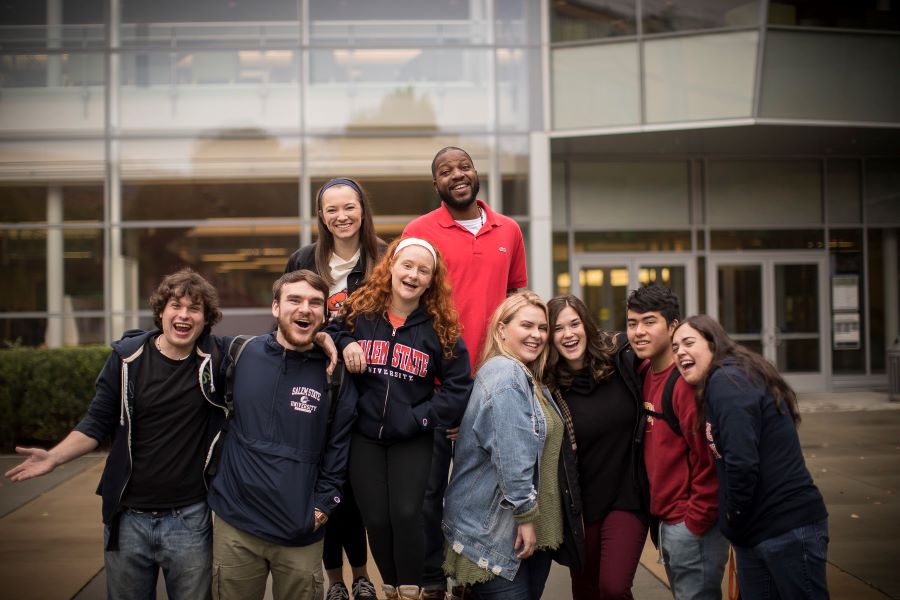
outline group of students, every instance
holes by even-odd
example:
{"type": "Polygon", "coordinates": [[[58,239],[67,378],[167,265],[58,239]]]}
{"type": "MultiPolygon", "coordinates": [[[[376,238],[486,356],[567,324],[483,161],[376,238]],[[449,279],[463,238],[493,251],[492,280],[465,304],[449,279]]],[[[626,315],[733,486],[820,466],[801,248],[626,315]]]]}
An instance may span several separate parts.
{"type": "MultiPolygon", "coordinates": [[[[795,427],[799,420],[795,394],[768,362],[732,341],[717,322],[703,315],[681,320],[677,298],[665,287],[636,289],[628,298],[625,334],[600,331],[582,300],[566,295],[547,301],[527,290],[522,237],[514,222],[477,201],[478,177],[470,156],[459,148],[444,148],[435,156],[431,171],[442,207],[412,222],[390,246],[375,236],[372,210],[362,186],[350,178],[331,179],[316,194],[319,240],[291,255],[272,305],[280,329],[267,343],[274,350],[308,349],[320,323],[328,336],[317,341],[342,357],[342,363],[322,388],[341,417],[323,418],[316,439],[323,454],[290,452],[262,438],[249,439],[245,422],[254,381],[237,379],[233,427],[226,434],[222,469],[213,479],[210,501],[217,513],[216,536],[221,523],[242,529],[242,502],[262,512],[278,487],[246,486],[231,464],[243,465],[247,479],[269,468],[264,461],[327,462],[327,487],[310,476],[317,491],[300,537],[278,536],[277,548],[317,544],[325,527],[321,554],[328,580],[327,600],[375,598],[366,568],[366,534],[388,598],[541,598],[553,559],[571,568],[573,598],[628,598],[648,529],[658,546],[675,598],[719,598],[729,540],[734,547],[743,598],[825,598],[826,507],[804,464],[795,427]],[[352,570],[351,589],[344,584],[341,559],[345,550],[352,570]],[[253,446],[254,463],[233,456],[244,446],[253,446]],[[288,302],[304,306],[287,312],[288,302]]],[[[29,458],[6,474],[16,480],[39,475],[93,447],[101,435],[89,432],[91,442],[53,460],[36,449],[20,449],[29,458]]],[[[272,572],[276,597],[297,597],[296,590],[279,584],[290,577],[264,549],[258,552],[272,572]]],[[[294,411],[316,411],[304,405],[319,392],[295,388],[287,394],[294,411]]],[[[250,598],[262,591],[216,584],[212,596],[250,598]]],[[[247,545],[248,536],[235,531],[227,551],[247,545]]],[[[225,574],[231,566],[219,562],[217,540],[212,569],[225,574]]],[[[259,420],[280,418],[275,407],[259,420]]],[[[313,585],[308,597],[322,597],[313,585]]]]}

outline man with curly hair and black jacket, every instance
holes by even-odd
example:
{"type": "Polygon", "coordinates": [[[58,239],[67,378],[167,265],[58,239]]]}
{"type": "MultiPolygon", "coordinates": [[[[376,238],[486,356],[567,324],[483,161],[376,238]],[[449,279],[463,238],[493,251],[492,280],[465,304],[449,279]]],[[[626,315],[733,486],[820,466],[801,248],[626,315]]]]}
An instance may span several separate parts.
{"type": "Polygon", "coordinates": [[[190,268],[165,276],[150,300],[156,328],[149,331],[129,330],[116,342],[96,382],[96,392],[85,417],[63,441],[48,451],[38,448],[15,448],[27,459],[6,473],[11,480],[20,481],[40,476],[93,450],[107,437],[112,443],[97,493],[102,496],[106,577],[110,600],[154,597],[159,569],[163,570],[168,596],[174,599],[202,599],[211,596],[212,532],[205,477],[213,447],[227,411],[215,392],[224,386],[217,372],[225,341],[210,334],[211,327],[221,319],[217,292],[211,284],[190,268]]]}

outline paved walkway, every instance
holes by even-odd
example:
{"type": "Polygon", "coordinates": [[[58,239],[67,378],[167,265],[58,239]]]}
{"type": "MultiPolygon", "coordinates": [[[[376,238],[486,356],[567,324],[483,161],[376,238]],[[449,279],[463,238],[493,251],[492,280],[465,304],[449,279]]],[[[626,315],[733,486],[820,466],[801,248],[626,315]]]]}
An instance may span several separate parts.
{"type": "MultiPolygon", "coordinates": [[[[801,405],[804,417],[800,432],[807,463],[826,499],[830,514],[829,583],[833,599],[900,599],[900,498],[900,403],[889,403],[885,394],[870,392],[801,395],[801,405]]],[[[74,461],[46,477],[15,485],[0,479],[0,600],[99,600],[105,597],[99,499],[94,493],[102,468],[103,455],[97,454],[74,461]]],[[[635,581],[634,598],[646,600],[666,600],[671,598],[653,546],[648,543],[635,581]]],[[[566,600],[570,598],[567,570],[554,566],[544,597],[551,600],[566,600]]],[[[5,471],[19,460],[13,456],[0,456],[0,467],[5,471]]],[[[160,580],[160,598],[166,597],[160,580]]],[[[378,572],[370,561],[370,573],[378,572]]]]}

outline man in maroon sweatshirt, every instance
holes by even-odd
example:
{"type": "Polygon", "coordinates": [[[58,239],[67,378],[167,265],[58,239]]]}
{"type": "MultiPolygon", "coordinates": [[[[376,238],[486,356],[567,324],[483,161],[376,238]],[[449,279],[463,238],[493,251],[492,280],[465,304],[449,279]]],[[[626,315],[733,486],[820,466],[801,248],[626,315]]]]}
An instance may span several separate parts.
{"type": "MultiPolygon", "coordinates": [[[[650,487],[650,511],[659,521],[659,548],[675,599],[721,599],[721,584],[729,546],[716,524],[718,483],[713,460],[702,431],[698,428],[694,388],[678,376],[672,391],[672,407],[681,431],[677,432],[660,416],[648,415],[644,441],[644,456],[650,487]]],[[[680,318],[678,297],[669,289],[661,286],[649,286],[632,291],[627,300],[627,335],[635,354],[645,360],[643,394],[645,410],[661,415],[664,411],[662,398],[666,384],[676,367],[671,347],[671,335],[680,318]]]]}

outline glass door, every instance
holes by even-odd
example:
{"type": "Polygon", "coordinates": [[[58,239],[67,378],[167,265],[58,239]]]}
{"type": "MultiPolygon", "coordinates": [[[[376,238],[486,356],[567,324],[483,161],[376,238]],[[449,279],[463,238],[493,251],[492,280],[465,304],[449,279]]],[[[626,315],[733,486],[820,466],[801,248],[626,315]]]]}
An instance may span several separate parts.
{"type": "Polygon", "coordinates": [[[711,315],[716,317],[733,338],[770,360],[796,390],[827,390],[830,371],[830,333],[827,322],[827,304],[826,258],[820,254],[798,255],[716,256],[710,258],[707,297],[711,315]]]}
{"type": "Polygon", "coordinates": [[[575,255],[571,289],[573,294],[582,298],[601,328],[607,330],[624,331],[626,316],[625,302],[629,292],[640,286],[658,284],[670,287],[680,298],[683,314],[693,314],[696,310],[696,287],[692,260],[688,257],[673,259],[672,255],[640,255],[629,257],[618,255],[590,254],[575,255]]]}

